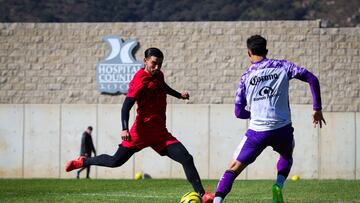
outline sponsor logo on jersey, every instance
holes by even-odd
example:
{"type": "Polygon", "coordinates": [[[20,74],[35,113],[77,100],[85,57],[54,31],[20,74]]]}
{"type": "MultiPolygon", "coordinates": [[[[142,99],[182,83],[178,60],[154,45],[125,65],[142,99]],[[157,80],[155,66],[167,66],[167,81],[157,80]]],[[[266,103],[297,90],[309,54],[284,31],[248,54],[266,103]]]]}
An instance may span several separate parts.
{"type": "Polygon", "coordinates": [[[265,99],[269,99],[273,97],[276,97],[280,95],[279,93],[276,93],[274,89],[268,86],[265,86],[261,88],[258,93],[259,96],[258,97],[254,97],[254,101],[264,100],[265,99]]]}
{"type": "Polygon", "coordinates": [[[253,85],[257,85],[261,82],[271,80],[275,80],[279,78],[279,75],[277,74],[271,74],[273,75],[257,76],[256,75],[250,79],[250,84],[253,85]]]}
{"type": "Polygon", "coordinates": [[[267,86],[265,86],[261,88],[258,94],[261,96],[269,96],[273,94],[274,92],[274,91],[271,87],[267,86]]]}
{"type": "Polygon", "coordinates": [[[124,42],[122,39],[116,36],[107,36],[102,39],[109,45],[109,51],[107,55],[104,59],[97,63],[96,68],[97,90],[103,93],[116,94],[126,94],[128,90],[128,86],[134,75],[143,65],[142,61],[137,61],[134,56],[134,52],[135,48],[137,48],[139,43],[135,40],[128,40],[124,42]]]}

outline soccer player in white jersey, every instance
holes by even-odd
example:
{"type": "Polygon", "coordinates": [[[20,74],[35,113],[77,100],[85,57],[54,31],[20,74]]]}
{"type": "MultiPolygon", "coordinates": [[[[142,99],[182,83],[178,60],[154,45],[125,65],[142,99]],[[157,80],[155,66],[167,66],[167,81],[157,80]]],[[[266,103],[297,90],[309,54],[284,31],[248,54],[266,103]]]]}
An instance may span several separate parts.
{"type": "Polygon", "coordinates": [[[285,181],[290,171],[293,161],[292,155],[294,146],[293,129],[291,121],[288,90],[289,90],[289,81],[294,78],[309,83],[313,101],[313,108],[312,121],[315,128],[317,124],[322,128],[322,123],[326,124],[322,114],[320,87],[317,77],[306,69],[298,66],[286,60],[281,60],[267,59],[266,56],[268,51],[266,47],[267,42],[266,39],[259,35],[254,35],[247,39],[248,54],[252,64],[242,76],[236,93],[235,110],[235,117],[242,119],[250,119],[249,128],[234,154],[233,159],[218,184],[215,196],[214,203],[221,203],[226,196],[230,191],[235,178],[250,164],[254,162],[255,160],[267,146],[271,146],[275,151],[279,153],[280,157],[277,163],[277,176],[276,183],[272,186],[273,198],[273,202],[279,203],[283,202],[282,189],[285,181]]]}

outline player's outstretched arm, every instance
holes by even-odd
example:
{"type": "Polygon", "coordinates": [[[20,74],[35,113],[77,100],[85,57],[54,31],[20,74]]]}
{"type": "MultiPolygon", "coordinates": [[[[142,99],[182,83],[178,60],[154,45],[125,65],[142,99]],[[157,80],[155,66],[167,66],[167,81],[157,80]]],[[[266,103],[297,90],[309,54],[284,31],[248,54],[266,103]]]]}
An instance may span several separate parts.
{"type": "Polygon", "coordinates": [[[297,77],[299,79],[306,82],[310,85],[310,89],[312,94],[313,102],[313,109],[314,111],[312,115],[312,122],[314,127],[316,127],[318,123],[321,129],[322,128],[322,124],[323,122],[326,126],[326,122],[324,118],[321,109],[322,111],[322,106],[320,90],[320,84],[318,78],[313,74],[305,69],[305,71],[297,77]]]}
{"type": "Polygon", "coordinates": [[[178,92],[170,87],[166,84],[165,83],[166,87],[165,85],[166,91],[166,93],[179,99],[181,99],[188,100],[189,98],[189,93],[185,91],[180,93],[181,92],[178,92]]]}
{"type": "Polygon", "coordinates": [[[135,104],[136,100],[135,98],[130,97],[126,97],[122,107],[121,113],[121,117],[122,129],[121,136],[122,140],[130,141],[131,139],[129,131],[129,119],[130,111],[133,105],[135,104]]]}
{"type": "Polygon", "coordinates": [[[303,68],[302,68],[304,71],[296,76],[295,77],[309,84],[312,96],[313,104],[313,110],[316,111],[320,111],[322,110],[322,106],[320,90],[320,84],[318,78],[313,74],[309,71],[303,68]]]}
{"type": "Polygon", "coordinates": [[[324,118],[321,110],[317,111],[314,111],[312,115],[313,119],[312,123],[313,122],[314,129],[317,125],[318,123],[321,129],[322,127],[322,121],[326,126],[326,122],[324,118]]]}
{"type": "Polygon", "coordinates": [[[181,95],[180,99],[187,100],[189,100],[189,96],[190,97],[188,92],[186,91],[182,92],[181,91],[181,95]]]}

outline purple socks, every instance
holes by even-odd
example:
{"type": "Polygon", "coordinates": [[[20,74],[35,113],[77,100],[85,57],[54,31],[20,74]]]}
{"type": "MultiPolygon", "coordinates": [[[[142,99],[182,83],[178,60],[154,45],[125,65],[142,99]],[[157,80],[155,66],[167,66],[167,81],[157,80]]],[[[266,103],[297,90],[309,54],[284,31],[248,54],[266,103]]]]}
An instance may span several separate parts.
{"type": "Polygon", "coordinates": [[[236,176],[233,171],[227,170],[222,177],[219,182],[217,188],[216,192],[216,196],[218,196],[224,198],[230,191],[232,187],[234,181],[236,177],[236,176]]]}

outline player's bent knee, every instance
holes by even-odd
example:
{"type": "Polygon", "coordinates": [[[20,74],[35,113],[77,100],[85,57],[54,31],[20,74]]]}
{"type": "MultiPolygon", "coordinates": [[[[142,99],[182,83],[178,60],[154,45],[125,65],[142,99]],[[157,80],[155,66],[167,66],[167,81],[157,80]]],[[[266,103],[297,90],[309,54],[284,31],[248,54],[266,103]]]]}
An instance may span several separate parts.
{"type": "Polygon", "coordinates": [[[236,160],[232,160],[229,165],[229,170],[233,170],[239,167],[241,163],[240,162],[236,160]]]}
{"type": "Polygon", "coordinates": [[[194,161],[193,156],[189,154],[185,156],[182,162],[182,164],[192,164],[194,161]]]}
{"type": "Polygon", "coordinates": [[[230,164],[229,169],[227,170],[233,171],[236,175],[237,173],[237,175],[241,173],[243,169],[245,169],[247,165],[246,164],[242,164],[241,162],[237,160],[233,160],[230,164]]]}

